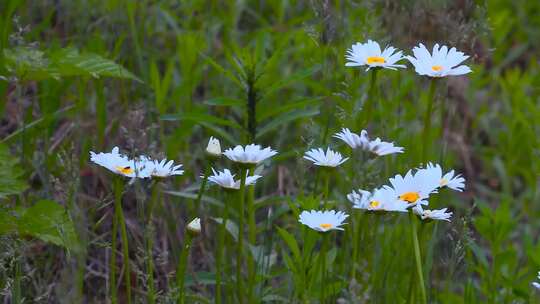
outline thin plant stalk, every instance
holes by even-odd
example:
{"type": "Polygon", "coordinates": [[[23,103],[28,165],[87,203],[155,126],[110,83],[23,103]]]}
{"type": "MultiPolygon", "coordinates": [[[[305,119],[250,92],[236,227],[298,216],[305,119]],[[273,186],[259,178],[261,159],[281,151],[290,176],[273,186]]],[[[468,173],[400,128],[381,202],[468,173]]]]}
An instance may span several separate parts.
{"type": "Polygon", "coordinates": [[[431,147],[431,143],[429,142],[430,138],[431,122],[432,111],[433,111],[434,96],[436,85],[436,80],[432,79],[430,83],[430,88],[429,88],[426,112],[425,112],[423,125],[422,142],[422,162],[426,162],[431,147]]]}
{"type": "Polygon", "coordinates": [[[123,261],[125,273],[124,271],[124,277],[126,288],[126,292],[127,302],[125,303],[131,304],[131,285],[129,257],[129,248],[127,230],[124,214],[121,206],[118,203],[118,224],[120,225],[122,242],[123,261]]]}
{"type": "Polygon", "coordinates": [[[18,304],[23,303],[22,301],[21,284],[21,259],[22,257],[19,246],[20,245],[17,241],[16,245],[16,249],[15,247],[16,254],[14,264],[14,285],[12,289],[12,295],[13,303],[18,304]]]}
{"type": "Polygon", "coordinates": [[[154,278],[153,246],[153,241],[155,229],[153,222],[153,212],[155,205],[161,201],[161,191],[159,181],[155,181],[152,186],[150,203],[148,207],[148,220],[147,227],[145,231],[146,245],[147,276],[148,278],[148,290],[147,295],[148,303],[155,303],[156,299],[156,294],[154,278]]]}
{"type": "MultiPolygon", "coordinates": [[[[216,296],[215,298],[216,304],[221,304],[222,296],[222,282],[223,260],[223,256],[225,241],[226,227],[228,219],[229,207],[229,202],[225,202],[223,215],[222,220],[218,234],[218,241],[216,255],[216,296]]],[[[231,192],[228,196],[230,196],[232,201],[234,198],[231,192]]]]}
{"type": "Polygon", "coordinates": [[[237,260],[236,271],[238,303],[242,304],[244,302],[243,295],[242,268],[243,246],[244,224],[244,213],[245,205],[244,207],[245,189],[246,175],[247,169],[242,168],[240,174],[241,178],[239,192],[239,208],[238,212],[239,216],[238,223],[238,239],[237,260]]]}
{"type": "Polygon", "coordinates": [[[324,199],[323,209],[327,210],[329,203],[329,192],[330,174],[331,174],[330,169],[324,171],[324,186],[323,201],[324,199]]]}
{"type": "Polygon", "coordinates": [[[326,257],[328,249],[328,243],[329,239],[328,232],[324,232],[323,234],[323,238],[320,255],[321,257],[320,269],[321,271],[321,278],[320,303],[325,303],[326,293],[325,295],[326,280],[326,257]]]}
{"type": "Polygon", "coordinates": [[[112,237],[111,250],[109,279],[111,291],[111,304],[117,304],[117,295],[116,272],[116,253],[117,243],[118,225],[119,211],[121,208],[121,203],[123,187],[122,183],[119,179],[115,177],[114,184],[114,213],[113,218],[112,237]]]}
{"type": "Polygon", "coordinates": [[[185,304],[185,289],[184,284],[185,278],[185,274],[187,267],[187,262],[192,243],[192,236],[188,229],[185,229],[184,238],[184,244],[178,265],[176,277],[177,283],[177,287],[179,291],[179,296],[177,302],[179,304],[185,304]]]}
{"type": "MultiPolygon", "coordinates": [[[[256,220],[255,215],[254,196],[254,192],[255,188],[252,184],[251,186],[247,187],[247,202],[248,224],[248,239],[249,245],[255,246],[256,240],[256,220]]],[[[252,303],[253,301],[252,299],[256,273],[255,270],[255,264],[254,257],[250,254],[247,261],[248,263],[248,295],[247,299],[252,303]]],[[[249,174],[252,175],[254,174],[254,168],[249,168],[249,174]]]]}
{"type": "Polygon", "coordinates": [[[205,170],[203,178],[197,195],[195,207],[198,214],[199,213],[201,209],[200,204],[201,206],[201,200],[204,193],[205,188],[208,180],[209,174],[210,176],[211,166],[209,165],[208,164],[205,170]]]}
{"type": "Polygon", "coordinates": [[[376,94],[376,87],[378,67],[371,70],[370,83],[367,98],[365,105],[365,113],[364,108],[359,114],[357,120],[357,129],[361,129],[365,125],[367,125],[372,118],[373,108],[375,100],[376,94]],[[364,112],[366,116],[362,116],[364,112]]]}
{"type": "Polygon", "coordinates": [[[420,287],[422,303],[426,304],[427,300],[424,279],[423,275],[422,262],[421,255],[416,222],[416,218],[414,214],[411,209],[409,212],[409,216],[411,228],[411,234],[413,242],[414,251],[416,267],[416,270],[420,287]]]}

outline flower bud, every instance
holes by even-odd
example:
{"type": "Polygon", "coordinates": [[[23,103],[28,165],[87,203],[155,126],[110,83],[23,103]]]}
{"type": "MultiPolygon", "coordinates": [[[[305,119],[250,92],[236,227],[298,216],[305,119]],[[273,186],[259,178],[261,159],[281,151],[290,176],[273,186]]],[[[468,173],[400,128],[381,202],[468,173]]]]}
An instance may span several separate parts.
{"type": "Polygon", "coordinates": [[[201,230],[201,226],[200,217],[199,219],[198,217],[194,219],[188,224],[187,229],[190,232],[194,234],[199,234],[201,230]]]}
{"type": "Polygon", "coordinates": [[[213,137],[210,137],[206,150],[206,152],[210,155],[216,157],[218,157],[222,154],[219,140],[213,137]]]}

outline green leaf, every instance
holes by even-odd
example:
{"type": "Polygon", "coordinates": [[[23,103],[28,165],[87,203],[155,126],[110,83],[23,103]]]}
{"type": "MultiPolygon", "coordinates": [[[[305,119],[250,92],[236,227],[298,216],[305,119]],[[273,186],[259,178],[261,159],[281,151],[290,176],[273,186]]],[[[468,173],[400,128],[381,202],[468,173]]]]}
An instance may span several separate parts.
{"type": "Polygon", "coordinates": [[[294,82],[298,81],[302,79],[310,76],[316,72],[320,69],[320,66],[314,66],[300,71],[289,76],[281,80],[276,82],[266,89],[264,93],[263,99],[268,97],[278,90],[284,87],[289,85],[294,82]]]}
{"type": "Polygon", "coordinates": [[[286,113],[283,114],[274,118],[268,123],[259,129],[256,137],[259,138],[265,134],[277,128],[282,128],[284,124],[288,123],[297,119],[311,117],[319,114],[321,112],[316,107],[312,109],[299,110],[286,113]]]}
{"type": "Polygon", "coordinates": [[[296,263],[301,263],[302,260],[300,250],[297,242],[295,238],[289,233],[285,230],[279,227],[276,227],[279,234],[286,243],[291,251],[295,260],[296,263]]]}
{"type": "Polygon", "coordinates": [[[204,101],[204,104],[214,106],[234,106],[245,107],[245,101],[238,99],[234,98],[222,97],[217,97],[204,101]]]}
{"type": "Polygon", "coordinates": [[[0,200],[7,196],[17,194],[23,192],[27,187],[26,181],[23,178],[23,170],[19,167],[18,163],[18,159],[10,155],[8,147],[4,144],[0,143],[0,200]]]}
{"type": "Polygon", "coordinates": [[[70,217],[64,207],[53,201],[47,200],[41,200],[31,207],[27,209],[18,210],[20,215],[18,219],[18,232],[22,235],[29,235],[40,239],[72,250],[77,250],[79,244],[74,225],[70,217]]]}
{"type": "Polygon", "coordinates": [[[220,125],[227,126],[240,129],[242,128],[239,124],[232,120],[224,119],[213,116],[208,114],[198,113],[181,113],[179,114],[170,114],[162,115],[159,119],[166,121],[183,121],[181,120],[189,121],[193,121],[199,123],[205,122],[208,123],[212,123],[220,125]]]}
{"type": "Polygon", "coordinates": [[[224,75],[231,80],[241,88],[244,88],[244,85],[241,80],[240,80],[230,71],[226,69],[219,64],[211,58],[203,54],[201,54],[202,57],[220,73],[224,75]]]}

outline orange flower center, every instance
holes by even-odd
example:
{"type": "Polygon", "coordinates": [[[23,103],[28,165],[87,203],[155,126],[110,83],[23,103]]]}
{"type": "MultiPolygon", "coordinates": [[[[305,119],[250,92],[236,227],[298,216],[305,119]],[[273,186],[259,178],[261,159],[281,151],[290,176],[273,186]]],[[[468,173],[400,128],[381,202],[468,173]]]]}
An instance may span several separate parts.
{"type": "Polygon", "coordinates": [[[375,64],[373,63],[384,64],[386,62],[384,58],[379,56],[371,56],[366,59],[367,64],[375,64]]]}
{"type": "Polygon", "coordinates": [[[443,187],[447,185],[448,184],[448,180],[444,178],[440,180],[440,186],[443,187]]]}
{"type": "Polygon", "coordinates": [[[123,167],[117,166],[114,168],[118,171],[116,172],[126,175],[131,174],[135,171],[129,166],[123,167]]]}
{"type": "Polygon", "coordinates": [[[444,68],[440,65],[434,65],[433,67],[432,65],[432,70],[437,72],[442,70],[444,68]]]}
{"type": "Polygon", "coordinates": [[[407,192],[399,196],[399,199],[405,201],[406,201],[409,203],[414,203],[418,200],[420,196],[418,192],[407,192]]]}
{"type": "Polygon", "coordinates": [[[319,225],[320,227],[326,230],[330,228],[332,228],[333,225],[331,224],[325,223],[323,223],[319,225]]]}

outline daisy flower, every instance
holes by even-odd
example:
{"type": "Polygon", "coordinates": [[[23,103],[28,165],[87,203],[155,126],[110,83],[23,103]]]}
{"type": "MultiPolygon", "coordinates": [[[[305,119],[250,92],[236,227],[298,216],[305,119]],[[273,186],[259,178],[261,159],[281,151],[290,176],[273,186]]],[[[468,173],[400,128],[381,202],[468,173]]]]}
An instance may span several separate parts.
{"type": "Polygon", "coordinates": [[[437,164],[428,163],[426,167],[427,168],[419,169],[419,172],[424,171],[426,175],[428,175],[433,179],[438,179],[440,188],[447,187],[457,191],[462,192],[465,186],[464,184],[465,180],[460,174],[456,175],[454,169],[443,175],[441,165],[437,164]]]}
{"type": "Polygon", "coordinates": [[[230,148],[225,150],[223,154],[232,161],[243,164],[255,165],[277,154],[277,151],[273,150],[269,147],[262,149],[260,145],[251,144],[244,147],[238,145],[232,149],[230,148]]]}
{"type": "MultiPolygon", "coordinates": [[[[234,180],[235,175],[231,174],[230,170],[225,169],[221,172],[219,171],[215,171],[212,167],[213,175],[209,176],[208,179],[209,181],[218,185],[224,188],[229,189],[238,190],[240,187],[240,180],[234,180]]],[[[263,176],[258,175],[248,176],[248,174],[246,171],[246,176],[245,185],[251,185],[255,184],[258,179],[263,176]]]]}
{"type": "MultiPolygon", "coordinates": [[[[536,282],[533,282],[532,284],[536,289],[540,290],[540,283],[536,282]]],[[[540,270],[538,273],[537,279],[540,281],[540,270]]]]}
{"type": "Polygon", "coordinates": [[[393,46],[387,46],[382,52],[378,43],[369,39],[366,43],[357,43],[352,45],[347,51],[346,59],[348,60],[345,66],[367,66],[366,71],[372,68],[383,68],[395,70],[398,68],[405,68],[405,65],[396,64],[396,62],[403,59],[402,51],[397,51],[393,46]]]}
{"type": "Polygon", "coordinates": [[[349,159],[347,158],[343,158],[341,154],[332,150],[329,148],[327,148],[326,154],[323,149],[319,148],[317,149],[312,149],[306,152],[303,158],[312,161],[315,165],[319,166],[328,167],[337,167],[349,159]]]}
{"type": "Polygon", "coordinates": [[[347,128],[343,128],[341,131],[333,135],[333,137],[340,139],[343,141],[353,149],[360,148],[364,150],[368,151],[380,156],[397,153],[403,153],[404,149],[405,148],[401,147],[395,146],[393,142],[386,142],[377,137],[375,140],[370,140],[368,134],[366,130],[361,131],[360,135],[353,133],[347,128]]]}
{"type": "Polygon", "coordinates": [[[410,169],[405,176],[397,175],[389,180],[399,200],[405,201],[413,206],[420,204],[426,205],[428,204],[427,200],[430,194],[437,191],[439,184],[439,179],[435,179],[424,171],[420,170],[413,174],[410,169]]]}
{"type": "Polygon", "coordinates": [[[304,211],[300,214],[299,218],[299,222],[305,225],[314,230],[321,232],[326,232],[332,230],[344,230],[340,226],[344,225],[343,221],[349,216],[343,212],[339,211],[330,210],[322,211],[312,210],[310,211],[304,211]]]}
{"type": "Polygon", "coordinates": [[[422,220],[442,220],[450,222],[450,219],[453,214],[452,212],[447,212],[447,208],[432,210],[425,210],[420,206],[422,205],[415,205],[417,206],[413,207],[413,212],[419,216],[420,216],[422,220]]]}
{"type": "Polygon", "coordinates": [[[431,77],[439,77],[463,75],[473,71],[466,65],[458,65],[469,57],[462,52],[458,51],[454,47],[449,50],[447,46],[444,45],[440,47],[437,43],[433,48],[432,54],[430,54],[426,47],[420,43],[419,45],[413,48],[413,52],[414,56],[405,56],[414,66],[416,72],[420,75],[425,75],[431,77]]]}
{"type": "Polygon", "coordinates": [[[371,192],[359,189],[357,194],[354,190],[349,194],[347,196],[348,200],[353,203],[353,208],[366,210],[371,211],[390,211],[407,212],[409,205],[407,202],[397,199],[397,195],[393,189],[387,186],[383,186],[382,188],[376,189],[372,194],[371,192]]]}
{"type": "Polygon", "coordinates": [[[137,161],[130,159],[126,156],[119,153],[119,147],[114,147],[110,153],[102,153],[104,152],[96,153],[90,150],[90,160],[95,163],[109,170],[114,173],[128,177],[134,177],[145,178],[150,177],[149,171],[145,169],[145,165],[146,161],[137,161]]]}
{"type": "Polygon", "coordinates": [[[210,137],[206,150],[206,152],[210,155],[215,157],[219,157],[222,153],[221,150],[220,141],[217,139],[213,137],[210,137]]]}
{"type": "Polygon", "coordinates": [[[144,157],[140,157],[144,160],[146,174],[147,174],[153,177],[159,177],[163,178],[175,175],[183,175],[184,171],[185,170],[181,170],[182,164],[174,165],[173,159],[167,162],[167,158],[160,161],[156,160],[148,159],[144,157]]]}

